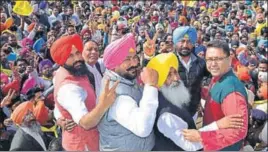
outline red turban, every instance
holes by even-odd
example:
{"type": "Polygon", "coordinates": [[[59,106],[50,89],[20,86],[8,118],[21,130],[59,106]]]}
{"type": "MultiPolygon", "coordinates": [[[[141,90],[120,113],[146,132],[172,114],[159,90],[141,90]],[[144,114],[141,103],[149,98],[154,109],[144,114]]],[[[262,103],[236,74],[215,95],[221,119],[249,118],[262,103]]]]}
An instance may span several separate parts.
{"type": "Polygon", "coordinates": [[[248,70],[247,67],[241,66],[240,65],[237,69],[237,74],[238,78],[242,81],[249,81],[251,78],[248,70]]]}
{"type": "Polygon", "coordinates": [[[36,119],[40,124],[41,125],[45,125],[48,119],[49,111],[46,107],[43,101],[38,101],[36,107],[35,105],[33,113],[36,119]]]}
{"type": "Polygon", "coordinates": [[[91,33],[89,29],[87,28],[82,30],[81,31],[81,36],[84,36],[85,33],[89,33],[91,36],[91,33]]]}
{"type": "Polygon", "coordinates": [[[77,34],[73,34],[75,35],[71,35],[62,37],[54,42],[50,50],[51,58],[52,56],[53,61],[60,65],[66,64],[65,63],[69,56],[72,50],[72,48],[73,44],[77,49],[79,51],[82,53],[83,49],[83,43],[79,35],[77,34]]]}
{"type": "Polygon", "coordinates": [[[16,80],[12,81],[12,82],[8,84],[3,87],[2,91],[4,95],[7,95],[9,90],[12,89],[16,91],[16,93],[19,93],[20,89],[20,81],[19,80],[16,80]]]}
{"type": "Polygon", "coordinates": [[[21,103],[18,107],[17,106],[11,115],[11,118],[15,124],[20,125],[22,124],[23,120],[27,113],[29,111],[33,112],[33,103],[29,101],[21,103]]]}

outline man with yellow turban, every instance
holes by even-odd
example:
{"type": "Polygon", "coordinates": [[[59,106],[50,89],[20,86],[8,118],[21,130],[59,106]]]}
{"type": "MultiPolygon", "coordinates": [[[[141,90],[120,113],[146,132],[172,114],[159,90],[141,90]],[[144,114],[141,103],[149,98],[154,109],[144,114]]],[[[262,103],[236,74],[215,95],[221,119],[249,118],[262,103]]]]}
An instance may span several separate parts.
{"type": "Polygon", "coordinates": [[[52,59],[61,67],[56,71],[55,77],[54,90],[55,108],[57,108],[64,119],[73,120],[77,124],[71,131],[63,130],[63,134],[62,143],[64,149],[68,151],[83,151],[87,150],[94,151],[99,151],[99,133],[96,127],[100,120],[103,115],[113,102],[115,98],[114,91],[116,87],[116,83],[111,89],[108,88],[109,82],[108,80],[106,84],[106,88],[99,98],[98,104],[96,106],[96,94],[89,80],[93,74],[89,72],[82,57],[83,45],[82,41],[78,34],[73,35],[64,36],[54,42],[50,50],[51,55],[52,59]]]}
{"type": "Polygon", "coordinates": [[[10,151],[46,151],[48,146],[48,142],[41,130],[40,124],[38,122],[34,114],[35,109],[34,106],[33,102],[28,101],[22,103],[17,107],[16,107],[11,116],[11,118],[14,124],[18,125],[18,129],[15,134],[12,141],[10,149],[10,151]]]}
{"type": "Polygon", "coordinates": [[[152,150],[155,142],[155,138],[153,130],[156,115],[156,111],[158,107],[158,93],[157,86],[158,76],[156,71],[145,67],[141,73],[141,79],[144,84],[144,90],[141,89],[136,80],[138,73],[139,59],[136,53],[136,47],[134,35],[130,33],[125,35],[121,38],[114,41],[107,46],[104,52],[103,59],[105,67],[107,68],[104,74],[101,91],[105,88],[103,82],[109,78],[111,82],[111,86],[115,82],[119,80],[120,82],[116,90],[116,98],[114,103],[105,114],[98,126],[100,134],[100,151],[148,151],[152,150]]]}
{"type": "MultiPolygon", "coordinates": [[[[155,140],[155,145],[152,151],[180,151],[184,150],[191,151],[195,151],[203,148],[202,144],[193,143],[186,141],[182,135],[181,130],[186,128],[191,129],[195,129],[196,127],[192,117],[188,111],[184,109],[184,105],[188,105],[190,100],[190,95],[188,90],[185,86],[178,73],[178,60],[175,54],[171,53],[167,53],[165,54],[160,54],[151,59],[147,66],[157,71],[159,75],[158,83],[158,87],[160,87],[160,91],[158,95],[159,102],[159,106],[157,111],[157,115],[154,129],[156,137],[155,140]]],[[[232,115],[228,117],[225,117],[206,126],[198,130],[203,131],[215,130],[219,128],[234,128],[239,127],[244,123],[236,123],[241,120],[236,115],[232,115]]]]}

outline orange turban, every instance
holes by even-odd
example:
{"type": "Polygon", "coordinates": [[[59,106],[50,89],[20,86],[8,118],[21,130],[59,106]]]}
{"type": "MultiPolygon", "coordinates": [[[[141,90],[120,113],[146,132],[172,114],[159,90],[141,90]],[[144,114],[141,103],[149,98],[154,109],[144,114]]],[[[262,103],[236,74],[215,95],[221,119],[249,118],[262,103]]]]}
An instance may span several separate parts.
{"type": "Polygon", "coordinates": [[[180,16],[179,18],[179,22],[182,22],[184,25],[187,24],[187,20],[185,16],[180,16]]]}
{"type": "Polygon", "coordinates": [[[22,124],[23,120],[27,113],[29,111],[33,112],[33,103],[29,101],[21,103],[18,107],[17,106],[11,115],[11,118],[15,124],[20,125],[22,124]]]}
{"type": "Polygon", "coordinates": [[[267,90],[268,92],[267,87],[267,83],[263,83],[259,89],[260,95],[264,98],[262,99],[266,99],[264,100],[268,99],[268,95],[267,90]]]}
{"type": "Polygon", "coordinates": [[[27,29],[29,33],[30,32],[31,32],[35,26],[35,23],[31,23],[28,27],[27,29]]]}
{"type": "Polygon", "coordinates": [[[237,69],[237,78],[238,76],[239,80],[244,81],[249,81],[251,78],[248,70],[247,67],[242,66],[238,66],[237,69]]]}
{"type": "Polygon", "coordinates": [[[12,82],[8,84],[3,87],[2,91],[4,95],[7,95],[9,90],[12,89],[16,91],[16,93],[19,93],[20,89],[20,81],[19,80],[16,80],[12,81],[12,82]]]}
{"type": "Polygon", "coordinates": [[[6,25],[2,23],[0,23],[0,33],[4,31],[5,29],[6,31],[6,25]]]}
{"type": "Polygon", "coordinates": [[[82,53],[83,49],[83,43],[79,35],[77,34],[73,34],[75,35],[71,35],[62,37],[54,42],[50,50],[51,58],[52,56],[53,61],[60,65],[66,64],[65,63],[69,56],[72,50],[72,48],[73,44],[77,49],[79,51],[82,53]]]}
{"type": "Polygon", "coordinates": [[[36,119],[40,124],[41,125],[45,125],[48,119],[49,110],[47,109],[43,101],[38,101],[36,107],[35,105],[33,113],[36,118],[36,119]]]}
{"type": "Polygon", "coordinates": [[[238,47],[236,50],[236,55],[239,55],[239,53],[245,50],[247,50],[247,48],[243,47],[238,47]]]}

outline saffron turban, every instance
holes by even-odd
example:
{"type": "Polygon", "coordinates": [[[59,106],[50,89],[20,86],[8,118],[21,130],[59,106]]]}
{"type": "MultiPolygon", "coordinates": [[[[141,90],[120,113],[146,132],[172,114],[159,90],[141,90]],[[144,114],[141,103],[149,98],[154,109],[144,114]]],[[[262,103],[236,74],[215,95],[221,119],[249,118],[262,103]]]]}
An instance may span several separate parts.
{"type": "Polygon", "coordinates": [[[22,124],[23,120],[24,119],[28,112],[29,111],[33,112],[33,110],[34,106],[32,102],[28,101],[26,102],[21,103],[18,107],[17,106],[11,115],[11,118],[15,124],[20,125],[22,124]]]}
{"type": "Polygon", "coordinates": [[[77,34],[73,34],[75,35],[66,36],[62,37],[54,42],[50,50],[51,56],[54,62],[55,62],[59,65],[64,65],[68,58],[72,50],[72,46],[75,46],[77,50],[81,52],[82,54],[83,48],[83,43],[79,35],[77,34]]]}
{"type": "Polygon", "coordinates": [[[36,107],[35,105],[33,113],[36,119],[41,125],[45,125],[49,117],[49,111],[46,107],[43,101],[38,101],[36,107]]]}
{"type": "Polygon", "coordinates": [[[46,59],[42,60],[39,64],[39,72],[42,71],[44,66],[47,65],[52,68],[53,64],[49,59],[46,59]]]}
{"type": "Polygon", "coordinates": [[[8,84],[3,87],[2,91],[4,95],[7,95],[9,90],[12,89],[16,91],[16,93],[19,93],[20,89],[20,81],[19,80],[16,80],[12,81],[12,82],[8,84]]]}
{"type": "Polygon", "coordinates": [[[123,37],[114,41],[107,46],[104,51],[103,59],[105,67],[110,70],[123,63],[123,62],[128,55],[130,51],[136,51],[136,47],[134,35],[131,33],[124,35],[123,37]]]}
{"type": "Polygon", "coordinates": [[[197,33],[195,28],[188,26],[181,26],[183,27],[179,27],[174,30],[173,35],[173,43],[176,44],[180,41],[185,37],[188,37],[190,41],[193,44],[191,45],[195,45],[195,44],[197,40],[197,33]]]}
{"type": "Polygon", "coordinates": [[[178,65],[178,60],[175,54],[171,53],[162,53],[164,54],[160,54],[151,59],[147,65],[148,68],[151,68],[157,71],[159,76],[158,83],[158,87],[161,87],[165,82],[167,78],[171,67],[176,68],[174,69],[178,70],[179,64],[178,65]]]}
{"type": "Polygon", "coordinates": [[[237,73],[237,77],[240,79],[238,80],[245,81],[249,81],[251,78],[248,70],[247,67],[241,66],[239,68],[238,66],[237,73]]]}

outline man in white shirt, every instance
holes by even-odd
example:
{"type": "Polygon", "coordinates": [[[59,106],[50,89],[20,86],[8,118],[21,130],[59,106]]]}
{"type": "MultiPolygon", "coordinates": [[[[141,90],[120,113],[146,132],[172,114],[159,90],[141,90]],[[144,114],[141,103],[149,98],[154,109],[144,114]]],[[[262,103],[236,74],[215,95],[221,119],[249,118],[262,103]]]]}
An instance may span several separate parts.
{"type": "MultiPolygon", "coordinates": [[[[135,39],[133,34],[126,34],[121,38],[109,44],[105,49],[103,59],[106,69],[103,80],[110,79],[111,84],[120,79],[120,82],[116,90],[117,97],[114,103],[105,114],[98,126],[100,134],[100,150],[103,151],[107,150],[112,151],[148,151],[153,149],[155,137],[153,131],[154,121],[155,123],[156,112],[158,105],[158,91],[156,87],[158,76],[156,71],[148,68],[142,69],[141,78],[144,84],[144,90],[142,90],[137,83],[136,79],[139,60],[136,51],[135,39]]],[[[104,88],[102,82],[102,89],[104,88]]]]}
{"type": "Polygon", "coordinates": [[[86,150],[97,151],[99,150],[99,134],[96,126],[99,122],[101,118],[106,111],[115,100],[115,88],[118,83],[118,81],[112,89],[109,89],[109,79],[106,83],[106,87],[99,99],[100,99],[96,106],[96,96],[87,76],[90,72],[88,70],[82,57],[83,45],[82,41],[79,35],[75,34],[68,36],[64,36],[54,42],[50,50],[52,58],[60,67],[57,71],[55,77],[55,85],[54,93],[55,105],[64,119],[72,119],[77,124],[72,131],[68,132],[65,130],[63,130],[63,135],[62,144],[64,149],[68,151],[82,151],[86,150]]]}
{"type": "Polygon", "coordinates": [[[52,13],[53,14],[49,16],[48,19],[50,26],[53,27],[53,24],[52,23],[56,21],[62,21],[62,17],[63,16],[59,15],[59,11],[57,7],[54,7],[52,13]]]}

